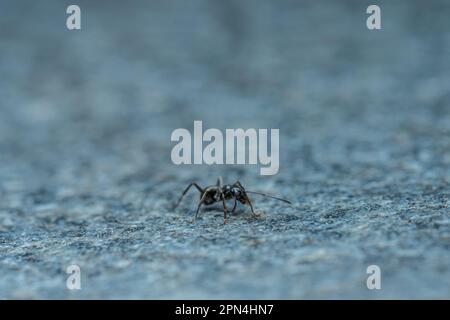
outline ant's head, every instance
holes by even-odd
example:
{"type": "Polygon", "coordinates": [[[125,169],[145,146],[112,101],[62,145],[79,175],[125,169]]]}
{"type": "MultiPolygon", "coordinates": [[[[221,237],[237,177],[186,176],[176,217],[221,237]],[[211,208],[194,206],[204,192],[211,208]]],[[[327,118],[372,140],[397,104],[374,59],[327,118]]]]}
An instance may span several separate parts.
{"type": "Polygon", "coordinates": [[[235,198],[242,203],[245,204],[248,202],[248,197],[245,191],[245,190],[240,183],[236,183],[232,185],[230,189],[230,192],[234,198],[235,198]]]}
{"type": "Polygon", "coordinates": [[[264,193],[252,191],[246,191],[245,189],[239,181],[237,181],[232,185],[231,189],[235,189],[233,194],[237,200],[244,204],[250,203],[250,199],[248,197],[247,193],[253,194],[257,194],[262,196],[267,197],[281,201],[285,202],[292,205],[292,203],[288,200],[277,197],[264,193]]]}

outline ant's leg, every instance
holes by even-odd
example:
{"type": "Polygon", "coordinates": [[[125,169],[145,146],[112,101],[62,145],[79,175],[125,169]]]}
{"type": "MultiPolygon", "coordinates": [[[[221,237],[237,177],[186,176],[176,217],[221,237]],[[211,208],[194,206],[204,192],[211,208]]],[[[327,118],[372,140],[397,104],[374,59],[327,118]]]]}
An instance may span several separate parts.
{"type": "Polygon", "coordinates": [[[197,184],[193,182],[194,183],[189,184],[187,188],[185,189],[177,202],[174,206],[173,209],[175,209],[180,203],[185,195],[189,190],[192,186],[196,187],[199,192],[202,193],[203,193],[203,189],[197,184]]]}
{"type": "Polygon", "coordinates": [[[227,208],[225,200],[225,196],[224,198],[223,193],[221,196],[223,204],[224,212],[224,224],[228,223],[227,222],[227,208]]]}
{"type": "Polygon", "coordinates": [[[201,207],[204,201],[206,194],[203,194],[203,195],[200,200],[198,205],[196,213],[193,221],[191,222],[194,222],[196,220],[201,207]]]}
{"type": "Polygon", "coordinates": [[[257,215],[254,211],[253,206],[250,199],[248,197],[247,195],[247,197],[248,203],[251,209],[252,215],[253,217],[257,217],[260,215],[257,215]]]}
{"type": "Polygon", "coordinates": [[[198,205],[197,210],[195,216],[193,220],[193,222],[196,220],[202,204],[202,203],[201,201],[198,205]]]}
{"type": "Polygon", "coordinates": [[[233,215],[237,206],[237,201],[238,200],[234,199],[234,205],[232,211],[233,215]]]}
{"type": "Polygon", "coordinates": [[[221,188],[223,185],[223,181],[221,176],[219,176],[217,180],[217,185],[216,183],[217,187],[221,188]]]}

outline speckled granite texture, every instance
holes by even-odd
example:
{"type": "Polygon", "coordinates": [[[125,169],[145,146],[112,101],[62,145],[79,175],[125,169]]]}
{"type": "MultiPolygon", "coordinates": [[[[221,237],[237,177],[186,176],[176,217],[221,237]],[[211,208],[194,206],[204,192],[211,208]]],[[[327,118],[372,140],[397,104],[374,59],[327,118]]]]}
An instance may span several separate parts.
{"type": "Polygon", "coordinates": [[[291,299],[314,298],[450,298],[450,221],[449,217],[450,141],[450,1],[376,1],[382,8],[382,31],[368,31],[365,25],[367,1],[181,1],[76,1],[82,8],[82,31],[67,31],[65,25],[67,1],[2,1],[0,10],[0,298],[110,299],[115,298],[214,298],[282,298],[291,299]],[[280,174],[263,178],[255,166],[174,166],[170,159],[170,133],[177,128],[192,128],[194,120],[202,120],[206,128],[280,128],[280,174]],[[203,185],[212,184],[220,174],[229,183],[239,178],[248,189],[273,192],[294,201],[294,207],[254,195],[255,207],[265,215],[254,221],[242,206],[224,227],[220,205],[204,211],[195,225],[190,223],[198,197],[191,194],[177,211],[169,207],[191,180],[203,185]],[[65,268],[74,262],[82,268],[82,290],[67,291],[65,268]],[[366,267],[372,264],[381,266],[382,290],[366,289],[366,267]]]}

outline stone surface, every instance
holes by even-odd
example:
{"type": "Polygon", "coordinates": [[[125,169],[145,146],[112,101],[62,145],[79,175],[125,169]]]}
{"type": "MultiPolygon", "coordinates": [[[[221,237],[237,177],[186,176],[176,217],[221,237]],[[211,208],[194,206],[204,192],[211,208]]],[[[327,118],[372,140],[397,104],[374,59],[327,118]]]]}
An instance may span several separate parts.
{"type": "Polygon", "coordinates": [[[79,2],[82,9],[82,31],[67,31],[65,25],[67,2],[1,1],[0,7],[0,298],[258,298],[450,298],[450,221],[449,217],[450,143],[450,5],[448,1],[378,1],[382,9],[382,31],[368,31],[365,25],[367,1],[196,1],[79,2]],[[177,128],[192,128],[193,120],[201,120],[207,128],[279,128],[281,145],[280,173],[274,177],[262,177],[255,166],[174,166],[170,159],[170,133],[177,128]],[[189,182],[196,181],[203,185],[213,184],[220,174],[229,183],[239,178],[248,189],[273,192],[294,201],[294,207],[254,195],[255,206],[265,217],[253,220],[242,206],[224,227],[220,205],[204,211],[195,225],[190,223],[198,197],[191,194],[177,211],[169,207],[189,182]],[[79,264],[82,274],[82,291],[66,290],[66,266],[79,264]],[[366,289],[366,268],[373,263],[382,268],[382,291],[366,289]]]}

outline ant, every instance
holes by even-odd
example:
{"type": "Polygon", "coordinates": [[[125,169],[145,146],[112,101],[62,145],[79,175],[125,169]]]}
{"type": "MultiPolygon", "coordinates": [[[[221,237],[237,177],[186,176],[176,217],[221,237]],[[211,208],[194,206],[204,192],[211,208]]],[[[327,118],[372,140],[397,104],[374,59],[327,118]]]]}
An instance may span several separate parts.
{"type": "Polygon", "coordinates": [[[227,216],[228,210],[225,200],[234,199],[234,205],[231,213],[234,213],[238,201],[245,205],[250,205],[253,218],[258,216],[254,211],[252,203],[247,194],[256,194],[271,198],[291,204],[293,204],[290,201],[259,192],[249,191],[246,190],[238,180],[233,185],[226,184],[225,186],[222,181],[222,177],[219,177],[216,184],[217,185],[209,186],[203,189],[197,183],[193,182],[188,185],[173,208],[175,209],[180,203],[185,195],[193,185],[200,193],[200,198],[195,217],[193,221],[197,219],[198,214],[202,205],[210,205],[217,202],[222,202],[224,211],[224,224],[227,224],[227,216]]]}

